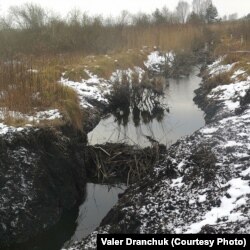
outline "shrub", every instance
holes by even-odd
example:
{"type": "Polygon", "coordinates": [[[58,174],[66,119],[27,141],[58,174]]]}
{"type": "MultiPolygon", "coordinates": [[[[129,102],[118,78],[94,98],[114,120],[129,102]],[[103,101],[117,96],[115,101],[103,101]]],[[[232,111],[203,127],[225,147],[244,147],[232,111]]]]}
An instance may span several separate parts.
{"type": "Polygon", "coordinates": [[[204,81],[204,88],[205,88],[207,92],[209,92],[214,88],[215,88],[220,85],[224,85],[228,84],[232,82],[231,78],[232,74],[231,72],[223,72],[221,73],[220,73],[210,77],[204,81]]]}
{"type": "MultiPolygon", "coordinates": [[[[81,129],[82,125],[80,121],[81,117],[81,113],[78,98],[75,92],[71,89],[62,85],[57,82],[58,76],[55,72],[52,73],[41,67],[37,71],[33,68],[32,64],[25,61],[12,61],[8,62],[0,62],[0,92],[3,93],[0,99],[0,107],[6,111],[6,115],[5,119],[12,125],[16,125],[20,124],[20,118],[15,117],[15,115],[11,116],[9,111],[14,111],[33,116],[38,111],[42,111],[50,109],[58,109],[63,113],[67,114],[67,121],[70,121],[77,129],[81,129]]],[[[21,122],[25,124],[25,121],[21,122]]]]}
{"type": "Polygon", "coordinates": [[[180,51],[176,53],[173,63],[172,70],[172,74],[174,77],[187,76],[189,75],[193,66],[195,62],[195,58],[194,54],[188,51],[180,51]]]}
{"type": "Polygon", "coordinates": [[[239,53],[233,52],[231,53],[230,53],[225,56],[224,57],[222,63],[226,65],[227,64],[232,64],[236,62],[239,62],[241,59],[241,55],[239,53]]]}

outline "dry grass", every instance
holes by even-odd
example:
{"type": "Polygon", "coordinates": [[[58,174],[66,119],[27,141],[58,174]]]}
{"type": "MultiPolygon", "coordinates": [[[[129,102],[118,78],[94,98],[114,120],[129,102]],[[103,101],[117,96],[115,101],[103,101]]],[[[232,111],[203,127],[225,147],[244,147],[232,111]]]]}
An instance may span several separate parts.
{"type": "Polygon", "coordinates": [[[242,59],[242,55],[238,53],[234,52],[233,52],[231,53],[230,53],[224,56],[223,59],[222,64],[226,65],[228,64],[232,64],[238,62],[242,59]]]}
{"type": "MultiPolygon", "coordinates": [[[[95,55],[90,55],[90,51],[86,49],[72,50],[72,53],[55,55],[49,54],[50,50],[41,53],[48,53],[48,56],[39,56],[27,58],[27,55],[18,55],[12,60],[7,63],[0,61],[0,107],[1,107],[31,115],[37,111],[57,108],[63,113],[67,122],[70,122],[78,128],[82,128],[82,114],[79,106],[77,94],[71,89],[63,86],[57,83],[60,78],[62,73],[65,72],[65,77],[73,81],[80,81],[89,77],[85,70],[88,70],[99,77],[109,79],[112,73],[118,69],[125,69],[137,66],[143,67],[143,62],[154,46],[156,46],[163,51],[170,51],[170,50],[187,52],[195,50],[198,48],[203,48],[206,41],[215,41],[214,57],[227,54],[223,63],[227,64],[237,62],[236,67],[243,69],[250,75],[249,55],[236,52],[250,49],[250,42],[247,38],[249,33],[249,24],[238,22],[228,23],[215,24],[207,26],[184,25],[180,24],[171,25],[167,24],[162,25],[136,26],[124,26],[121,30],[114,29],[114,36],[104,38],[106,44],[111,39],[115,51],[106,50],[101,47],[97,50],[95,55]],[[105,55],[98,54],[104,51],[105,55]],[[30,70],[34,68],[37,72],[30,70]],[[212,38],[209,34],[213,34],[212,38]]],[[[227,72],[216,76],[207,80],[207,88],[211,89],[221,84],[226,84],[230,82],[231,72],[227,72]]],[[[14,119],[6,116],[6,122],[13,124],[22,124],[26,121],[14,119]]],[[[100,40],[105,37],[105,26],[100,27],[100,40]]],[[[94,43],[96,41],[86,40],[87,45],[94,43]]],[[[154,83],[160,88],[161,84],[154,83]]],[[[57,125],[62,121],[55,121],[57,125]]],[[[110,33],[113,27],[109,27],[110,33]]]]}
{"type": "Polygon", "coordinates": [[[239,70],[239,69],[244,71],[247,73],[240,76],[239,75],[238,80],[246,80],[247,76],[245,74],[250,75],[250,51],[247,51],[241,50],[239,51],[233,51],[224,56],[222,63],[223,64],[231,64],[235,63],[235,64],[232,70],[233,71],[239,70]]]}
{"type": "MultiPolygon", "coordinates": [[[[33,115],[38,111],[42,111],[50,109],[58,109],[65,115],[66,119],[64,122],[69,122],[74,125],[77,129],[81,129],[82,125],[81,117],[82,117],[76,93],[70,88],[60,85],[57,81],[60,72],[51,67],[47,64],[43,67],[38,67],[38,62],[35,71],[30,61],[12,61],[8,62],[0,62],[0,91],[2,94],[0,101],[0,107],[10,111],[20,112],[24,114],[33,115]]],[[[13,117],[7,112],[9,114],[4,118],[8,124],[17,126],[25,123],[25,121],[21,119],[13,117]]]]}
{"type": "Polygon", "coordinates": [[[180,25],[164,25],[145,27],[129,27],[125,29],[123,33],[124,37],[126,37],[126,41],[125,48],[135,48],[139,49],[143,46],[147,46],[151,47],[156,46],[165,51],[169,51],[172,50],[176,51],[181,50],[191,50],[195,40],[203,40],[202,28],[198,26],[190,25],[184,25],[178,24],[180,25]]]}
{"type": "Polygon", "coordinates": [[[220,24],[215,24],[210,26],[210,29],[218,35],[220,39],[214,50],[214,57],[224,56],[221,64],[234,64],[233,68],[228,72],[224,72],[209,78],[205,81],[205,85],[208,91],[214,88],[219,85],[228,84],[234,81],[244,81],[247,79],[247,75],[250,75],[250,40],[248,39],[250,32],[249,26],[250,22],[248,21],[237,21],[233,22],[228,22],[220,24]],[[238,69],[245,71],[246,73],[239,76],[233,80],[231,77],[235,71],[240,70],[238,69]]]}
{"type": "MultiPolygon", "coordinates": [[[[109,78],[116,69],[126,69],[135,65],[143,67],[143,63],[148,55],[147,51],[127,50],[107,55],[87,56],[72,54],[68,54],[57,56],[29,57],[23,55],[19,55],[13,60],[6,62],[0,62],[0,93],[3,93],[0,102],[0,107],[10,111],[14,111],[33,116],[38,111],[42,111],[50,109],[59,109],[63,116],[64,121],[44,121],[40,123],[41,126],[48,125],[60,125],[64,122],[68,122],[74,125],[78,129],[82,129],[83,115],[79,105],[77,94],[70,88],[59,84],[58,82],[63,72],[67,72],[64,77],[68,77],[71,81],[80,81],[89,77],[85,71],[85,68],[92,73],[104,78],[109,78]]],[[[9,125],[16,126],[21,126],[29,123],[24,119],[18,118],[6,111],[4,122],[9,125]]]]}
{"type": "Polygon", "coordinates": [[[246,71],[247,74],[250,75],[250,53],[246,54],[242,54],[241,52],[241,56],[239,57],[241,57],[237,64],[237,66],[238,68],[243,70],[246,71]]]}
{"type": "Polygon", "coordinates": [[[214,88],[220,85],[223,85],[231,83],[235,81],[239,82],[240,81],[246,81],[249,74],[250,76],[250,51],[244,49],[246,48],[244,43],[242,43],[242,40],[225,37],[221,41],[219,45],[215,48],[215,52],[216,56],[223,56],[222,65],[234,64],[230,71],[220,73],[211,77],[207,78],[204,84],[205,88],[209,91],[214,88]],[[232,79],[233,73],[238,70],[243,70],[247,74],[242,74],[238,76],[234,79],[232,79]]]}
{"type": "MultiPolygon", "coordinates": [[[[116,69],[127,69],[136,65],[142,67],[148,53],[146,51],[128,50],[107,55],[87,56],[72,54],[67,54],[58,56],[28,57],[23,55],[19,55],[13,60],[6,62],[0,62],[0,93],[3,93],[0,102],[0,107],[7,109],[5,110],[20,112],[24,114],[33,115],[38,111],[42,111],[50,109],[59,109],[63,116],[64,122],[70,122],[78,129],[82,129],[82,116],[77,95],[71,88],[61,85],[58,82],[63,72],[66,72],[65,77],[73,81],[80,81],[89,77],[85,71],[85,68],[92,73],[104,78],[109,78],[116,69]]],[[[21,119],[11,115],[7,111],[4,120],[6,124],[16,126],[21,126],[28,123],[25,119],[21,119]]],[[[61,125],[63,121],[44,121],[39,125],[61,125]]]]}
{"type": "Polygon", "coordinates": [[[230,83],[233,81],[231,80],[232,72],[230,71],[228,72],[224,72],[220,73],[208,78],[204,83],[204,86],[205,88],[208,92],[214,88],[220,85],[225,85],[230,83]]]}
{"type": "Polygon", "coordinates": [[[9,113],[6,113],[5,117],[4,115],[4,123],[9,126],[20,127],[22,127],[26,125],[24,124],[28,124],[27,123],[26,119],[20,118],[15,117],[9,113]]]}
{"type": "Polygon", "coordinates": [[[203,28],[191,25],[159,25],[161,26],[137,27],[124,27],[122,35],[123,39],[120,45],[120,50],[115,51],[110,51],[105,55],[91,55],[83,57],[78,57],[73,64],[66,66],[66,72],[65,77],[73,81],[89,78],[84,69],[88,70],[100,77],[108,79],[115,70],[131,68],[135,66],[143,67],[143,61],[145,61],[148,54],[155,46],[163,51],[192,51],[194,48],[203,44],[204,40],[203,28]]]}
{"type": "Polygon", "coordinates": [[[88,79],[88,75],[86,74],[85,70],[87,70],[101,78],[109,79],[112,73],[119,69],[124,69],[133,68],[134,66],[138,66],[143,67],[143,63],[146,59],[148,52],[145,50],[127,50],[125,51],[111,52],[105,55],[91,55],[84,57],[79,57],[76,59],[76,63],[66,66],[67,70],[66,71],[65,77],[73,81],[79,81],[82,79],[88,79]]]}

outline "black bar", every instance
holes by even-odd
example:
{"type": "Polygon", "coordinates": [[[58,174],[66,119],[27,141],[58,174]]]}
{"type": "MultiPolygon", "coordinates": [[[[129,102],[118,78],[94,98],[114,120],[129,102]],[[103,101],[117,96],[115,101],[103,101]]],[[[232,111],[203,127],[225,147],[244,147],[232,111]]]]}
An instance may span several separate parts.
{"type": "Polygon", "coordinates": [[[112,248],[113,249],[119,247],[119,249],[136,249],[141,248],[146,246],[152,249],[182,248],[186,248],[190,247],[195,248],[212,248],[216,247],[225,248],[231,248],[236,247],[247,248],[249,245],[249,234],[232,234],[228,235],[224,234],[183,234],[179,235],[177,234],[173,235],[137,234],[97,234],[97,249],[99,250],[112,248]]]}

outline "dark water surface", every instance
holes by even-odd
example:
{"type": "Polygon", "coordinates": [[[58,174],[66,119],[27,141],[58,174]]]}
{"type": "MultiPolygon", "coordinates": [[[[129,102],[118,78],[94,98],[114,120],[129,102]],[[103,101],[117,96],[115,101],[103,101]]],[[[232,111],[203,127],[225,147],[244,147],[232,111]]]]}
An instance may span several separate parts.
{"type": "Polygon", "coordinates": [[[164,101],[170,111],[165,113],[161,121],[154,119],[148,123],[140,122],[139,126],[135,126],[131,114],[128,118],[128,122],[126,126],[120,125],[116,122],[117,118],[113,115],[111,115],[107,118],[101,120],[97,127],[88,135],[89,142],[91,145],[98,144],[103,144],[107,142],[123,142],[131,144],[140,144],[142,147],[151,145],[146,136],[149,136],[154,139],[167,146],[172,144],[182,137],[191,134],[205,124],[203,112],[193,103],[194,90],[198,88],[201,81],[201,78],[197,76],[200,69],[196,68],[189,77],[182,78],[177,80],[172,78],[168,82],[169,86],[164,89],[165,97],[164,101]]]}
{"type": "Polygon", "coordinates": [[[87,186],[87,194],[86,199],[80,207],[79,210],[79,214],[76,223],[77,223],[77,227],[73,236],[71,237],[70,242],[74,242],[82,239],[88,235],[96,229],[99,225],[101,221],[113,206],[117,203],[118,199],[118,194],[123,193],[126,188],[124,185],[114,186],[102,185],[98,184],[88,183],[87,186]]]}
{"type": "MultiPolygon", "coordinates": [[[[182,137],[191,134],[205,124],[203,113],[193,102],[194,90],[198,88],[202,78],[197,76],[199,70],[197,67],[190,76],[178,80],[170,79],[166,85],[164,91],[165,96],[164,103],[168,108],[170,112],[164,112],[164,115],[160,115],[161,119],[157,115],[152,119],[142,118],[139,123],[135,123],[131,113],[126,119],[126,125],[124,126],[117,122],[117,117],[111,115],[107,118],[101,120],[97,127],[88,135],[89,144],[102,144],[108,142],[125,142],[131,144],[138,144],[143,147],[150,145],[147,135],[168,147],[182,137]]],[[[46,236],[29,246],[26,246],[25,250],[46,250],[58,250],[65,246],[70,242],[80,240],[89,234],[99,225],[101,221],[118,200],[118,194],[125,190],[125,186],[111,186],[88,183],[87,186],[86,198],[78,210],[76,207],[72,212],[64,216],[60,223],[51,230],[46,236]]]]}

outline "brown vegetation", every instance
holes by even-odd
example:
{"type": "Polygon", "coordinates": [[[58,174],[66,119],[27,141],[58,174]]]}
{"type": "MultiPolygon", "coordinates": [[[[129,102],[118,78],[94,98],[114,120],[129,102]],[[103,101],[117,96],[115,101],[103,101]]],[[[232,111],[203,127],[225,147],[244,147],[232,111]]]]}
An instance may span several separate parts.
{"type": "MultiPolygon", "coordinates": [[[[36,111],[52,108],[57,108],[64,113],[67,119],[79,127],[81,122],[80,110],[76,94],[71,90],[56,83],[63,72],[69,80],[77,81],[88,78],[86,69],[100,77],[108,79],[114,70],[131,68],[135,66],[143,66],[143,61],[154,46],[163,51],[175,51],[180,61],[176,60],[176,68],[183,63],[183,58],[189,58],[187,63],[189,67],[192,55],[199,57],[199,52],[203,50],[207,43],[207,50],[215,56],[228,54],[224,63],[239,61],[238,66],[250,71],[245,57],[239,56],[238,51],[250,50],[250,43],[249,39],[250,31],[249,27],[250,23],[249,19],[245,19],[227,22],[219,22],[215,19],[207,24],[195,11],[188,18],[188,13],[182,13],[181,18],[168,11],[167,9],[157,10],[150,15],[146,14],[131,15],[125,11],[118,19],[104,19],[100,16],[92,17],[78,11],[71,11],[66,20],[48,13],[40,7],[32,4],[27,4],[19,8],[15,7],[11,8],[9,18],[0,18],[0,91],[1,95],[0,106],[9,110],[31,114],[36,111]]],[[[219,75],[214,79],[210,79],[211,86],[228,81],[228,75],[219,75]]],[[[186,74],[186,69],[182,68],[180,72],[171,72],[174,74],[186,74]]],[[[15,121],[19,124],[24,121],[15,121]]],[[[12,122],[12,117],[7,118],[12,122]]]]}
{"type": "Polygon", "coordinates": [[[65,116],[66,120],[75,126],[76,128],[81,129],[82,125],[81,117],[82,117],[76,93],[71,89],[62,85],[57,82],[57,74],[54,72],[47,72],[46,68],[41,67],[36,69],[32,68],[26,61],[9,61],[7,62],[0,62],[0,92],[2,93],[0,101],[0,105],[5,112],[6,110],[5,121],[13,125],[18,125],[27,123],[24,118],[14,118],[17,116],[8,111],[13,111],[32,116],[39,111],[44,111],[50,109],[59,109],[65,116]]]}
{"type": "Polygon", "coordinates": [[[228,84],[232,82],[231,77],[232,76],[231,72],[222,72],[210,77],[204,82],[204,86],[206,90],[208,92],[214,88],[220,85],[223,85],[228,84]]]}

